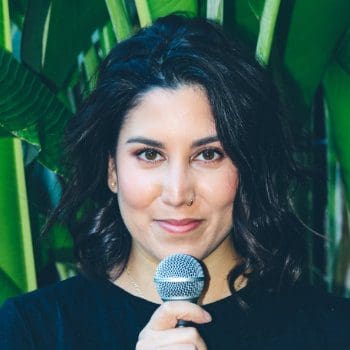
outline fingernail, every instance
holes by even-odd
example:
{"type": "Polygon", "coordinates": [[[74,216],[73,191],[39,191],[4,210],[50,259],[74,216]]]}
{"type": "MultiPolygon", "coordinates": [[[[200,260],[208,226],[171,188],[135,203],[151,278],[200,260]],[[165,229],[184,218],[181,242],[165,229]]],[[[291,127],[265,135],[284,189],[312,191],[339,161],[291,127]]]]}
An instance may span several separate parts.
{"type": "Polygon", "coordinates": [[[211,316],[208,312],[204,311],[204,316],[206,321],[209,322],[212,320],[211,316]]]}

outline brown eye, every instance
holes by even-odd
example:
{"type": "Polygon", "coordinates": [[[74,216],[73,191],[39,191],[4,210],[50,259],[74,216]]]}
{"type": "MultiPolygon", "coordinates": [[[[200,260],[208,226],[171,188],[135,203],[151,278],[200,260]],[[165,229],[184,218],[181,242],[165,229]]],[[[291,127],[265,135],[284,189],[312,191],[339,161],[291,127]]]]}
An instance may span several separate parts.
{"type": "Polygon", "coordinates": [[[204,150],[202,153],[204,161],[205,160],[213,160],[215,156],[215,152],[216,153],[214,150],[208,149],[209,150],[204,150]]]}
{"type": "Polygon", "coordinates": [[[153,150],[147,150],[143,153],[145,154],[145,158],[148,160],[155,160],[157,156],[157,152],[153,150]]]}
{"type": "Polygon", "coordinates": [[[158,151],[153,149],[145,149],[137,153],[138,158],[139,158],[145,161],[154,162],[160,160],[162,157],[158,151]]]}
{"type": "Polygon", "coordinates": [[[222,159],[224,155],[222,151],[215,148],[209,148],[202,151],[197,155],[196,159],[200,161],[209,162],[211,162],[222,159]]]}

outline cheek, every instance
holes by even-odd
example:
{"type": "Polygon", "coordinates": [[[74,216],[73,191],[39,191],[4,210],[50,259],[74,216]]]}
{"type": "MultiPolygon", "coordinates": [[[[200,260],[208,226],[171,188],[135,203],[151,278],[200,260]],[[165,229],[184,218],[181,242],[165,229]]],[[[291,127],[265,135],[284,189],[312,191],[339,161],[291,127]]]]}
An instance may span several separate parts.
{"type": "Polygon", "coordinates": [[[224,170],[218,174],[210,178],[206,179],[205,184],[206,188],[206,192],[211,202],[213,207],[224,209],[228,209],[231,214],[232,212],[233,204],[237,191],[238,181],[238,177],[236,168],[230,168],[224,170]]]}
{"type": "Polygon", "coordinates": [[[149,174],[145,174],[143,171],[132,166],[127,166],[123,165],[125,166],[118,168],[123,170],[118,172],[118,195],[121,206],[128,207],[136,209],[141,209],[149,206],[152,202],[157,196],[159,191],[159,187],[155,179],[149,174]]]}

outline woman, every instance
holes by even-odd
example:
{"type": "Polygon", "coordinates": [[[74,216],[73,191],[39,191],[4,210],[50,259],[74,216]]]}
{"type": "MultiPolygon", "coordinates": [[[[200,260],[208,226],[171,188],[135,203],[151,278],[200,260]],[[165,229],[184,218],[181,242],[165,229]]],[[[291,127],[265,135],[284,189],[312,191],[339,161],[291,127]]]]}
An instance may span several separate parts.
{"type": "Polygon", "coordinates": [[[64,219],[71,225],[76,255],[82,275],[9,301],[3,306],[1,314],[0,343],[2,349],[52,348],[67,349],[241,349],[349,349],[350,303],[295,285],[302,270],[304,232],[292,209],[289,192],[298,175],[280,117],[283,112],[276,88],[268,75],[240,45],[227,39],[219,27],[207,21],[172,15],[161,19],[115,47],[103,63],[97,87],[67,128],[67,138],[70,179],[60,204],[51,220],[64,219]],[[206,271],[208,283],[198,305],[178,301],[162,303],[152,281],[159,261],[172,253],[187,253],[202,261],[206,271]],[[175,328],[179,318],[194,322],[194,327],[175,328]]]}

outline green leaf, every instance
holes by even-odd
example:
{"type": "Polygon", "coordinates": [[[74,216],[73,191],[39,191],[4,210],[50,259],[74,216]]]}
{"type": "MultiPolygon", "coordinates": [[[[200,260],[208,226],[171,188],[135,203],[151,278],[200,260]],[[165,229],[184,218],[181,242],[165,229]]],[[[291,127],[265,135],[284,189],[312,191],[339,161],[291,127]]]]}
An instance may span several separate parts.
{"type": "Polygon", "coordinates": [[[1,269],[9,276],[22,292],[36,288],[36,279],[30,229],[26,190],[24,176],[23,158],[20,140],[12,137],[4,137],[0,139],[0,192],[1,196],[0,209],[1,244],[0,263],[1,269]]]}
{"type": "Polygon", "coordinates": [[[77,273],[77,269],[75,264],[70,263],[66,263],[56,262],[56,269],[58,272],[60,280],[64,280],[70,277],[72,277],[76,275],[77,273]]]}
{"type": "Polygon", "coordinates": [[[11,50],[12,46],[11,43],[11,39],[10,30],[7,28],[10,28],[10,22],[8,4],[8,0],[1,0],[0,6],[0,47],[7,48],[5,49],[11,50]]]}
{"type": "Polygon", "coordinates": [[[126,39],[131,35],[132,31],[132,25],[131,20],[124,1],[122,0],[105,0],[113,27],[114,31],[116,37],[119,42],[126,39]]]}
{"type": "Polygon", "coordinates": [[[66,250],[70,252],[69,257],[67,260],[67,255],[57,260],[64,261],[69,261],[71,262],[73,257],[72,252],[73,243],[72,238],[67,228],[68,227],[63,226],[59,224],[55,224],[52,228],[50,233],[52,241],[52,248],[56,251],[56,255],[57,257],[57,252],[60,251],[66,250]]]}
{"type": "Polygon", "coordinates": [[[64,127],[71,114],[66,108],[55,96],[36,76],[14,59],[10,53],[4,50],[0,50],[0,124],[15,135],[39,148],[39,160],[45,165],[55,171],[59,171],[60,167],[61,139],[64,127]]]}
{"type": "Polygon", "coordinates": [[[140,0],[135,0],[135,3],[139,19],[140,25],[142,27],[144,27],[151,24],[153,19],[152,18],[151,10],[148,1],[140,0]]]}
{"type": "Polygon", "coordinates": [[[13,296],[20,294],[21,294],[21,290],[7,274],[0,267],[0,282],[1,286],[0,291],[0,306],[8,297],[13,296]]]}
{"type": "Polygon", "coordinates": [[[9,9],[11,21],[16,24],[17,27],[22,31],[24,19],[27,6],[27,1],[25,0],[11,0],[9,3],[9,9]]]}
{"type": "Polygon", "coordinates": [[[135,0],[135,3],[141,26],[145,26],[149,24],[159,17],[165,16],[172,13],[177,12],[185,12],[188,14],[193,16],[198,14],[199,9],[198,6],[198,1],[194,0],[170,0],[166,1],[152,0],[135,0]]]}
{"type": "Polygon", "coordinates": [[[21,59],[34,70],[39,73],[41,73],[42,69],[43,52],[45,44],[45,39],[47,35],[47,22],[50,12],[50,1],[46,0],[29,0],[29,4],[23,25],[22,36],[21,59]]]}
{"type": "MultiPolygon", "coordinates": [[[[8,136],[3,132],[1,132],[0,145],[0,225],[1,231],[0,262],[1,272],[0,279],[4,288],[1,293],[1,298],[3,299],[19,292],[24,292],[36,288],[36,278],[31,237],[27,199],[24,172],[22,148],[20,140],[8,136]]],[[[2,47],[11,50],[9,13],[7,0],[2,0],[0,10],[1,37],[0,38],[2,47]]],[[[1,82],[4,77],[0,73],[0,87],[2,86],[1,82]]],[[[6,52],[1,48],[1,52],[6,52]]]]}
{"type": "MultiPolygon", "coordinates": [[[[327,153],[328,168],[327,181],[328,192],[327,193],[327,240],[325,245],[327,256],[327,267],[326,280],[331,290],[343,296],[345,288],[350,286],[350,280],[347,272],[350,263],[349,234],[350,227],[348,217],[347,205],[344,190],[344,186],[342,178],[340,174],[340,167],[337,159],[335,147],[334,133],[331,126],[332,121],[329,114],[329,111],[326,107],[327,115],[327,138],[328,142],[327,153]]],[[[344,295],[349,297],[349,288],[348,293],[344,295]]]]}
{"type": "Polygon", "coordinates": [[[345,186],[346,197],[348,205],[350,206],[350,140],[349,136],[350,124],[349,112],[350,110],[350,75],[345,72],[335,61],[334,63],[329,66],[326,73],[324,83],[325,93],[330,121],[330,128],[337,157],[341,167],[342,175],[345,186]]]}
{"type": "Polygon", "coordinates": [[[280,34],[287,33],[286,36],[281,35],[277,38],[280,49],[284,50],[284,62],[289,74],[299,87],[306,105],[310,106],[317,88],[321,82],[327,66],[330,61],[340,39],[349,25],[350,1],[346,0],[336,0],[332,1],[326,0],[296,0],[291,12],[289,7],[282,7],[282,12],[279,29],[280,34]]]}
{"type": "Polygon", "coordinates": [[[41,9],[42,0],[30,0],[28,8],[34,9],[27,13],[24,26],[23,35],[26,39],[26,43],[23,47],[22,55],[28,65],[34,69],[41,67],[41,71],[44,76],[54,83],[56,87],[61,88],[68,80],[75,67],[79,53],[88,50],[92,44],[91,37],[96,29],[101,28],[108,22],[108,12],[104,1],[84,0],[52,0],[50,7],[44,6],[41,9]]]}
{"type": "Polygon", "coordinates": [[[223,22],[223,16],[224,4],[224,0],[208,0],[207,3],[207,5],[206,18],[211,19],[217,22],[222,24],[223,22]]]}
{"type": "Polygon", "coordinates": [[[113,30],[113,26],[111,22],[108,22],[103,28],[100,34],[100,41],[102,53],[102,58],[106,57],[109,52],[115,44],[116,42],[116,37],[113,30]]]}
{"type": "Polygon", "coordinates": [[[260,21],[264,9],[265,1],[266,0],[248,0],[248,4],[252,11],[258,21],[260,21]]]}
{"type": "Polygon", "coordinates": [[[346,32],[342,41],[339,46],[336,56],[337,61],[344,70],[349,74],[350,74],[350,27],[349,27],[346,32]]]}
{"type": "Polygon", "coordinates": [[[10,0],[9,4],[10,10],[11,20],[13,17],[12,18],[13,11],[18,13],[18,15],[24,16],[27,8],[28,2],[28,0],[10,0]]]}
{"type": "Polygon", "coordinates": [[[256,42],[259,32],[259,22],[263,7],[264,1],[260,5],[260,1],[237,0],[233,2],[225,2],[224,9],[224,26],[227,30],[235,35],[239,35],[243,39],[247,41],[255,46],[256,42]]]}
{"type": "Polygon", "coordinates": [[[279,10],[280,4],[280,0],[265,0],[265,4],[264,6],[262,15],[260,19],[260,28],[259,33],[256,50],[256,56],[259,61],[260,62],[265,65],[268,65],[269,60],[271,51],[271,48],[274,36],[275,27],[279,10]]]}
{"type": "Polygon", "coordinates": [[[88,83],[89,90],[92,91],[95,86],[97,75],[97,73],[100,62],[96,49],[94,45],[92,45],[89,50],[88,50],[84,56],[84,60],[83,63],[85,68],[86,76],[88,83]]]}
{"type": "MultiPolygon", "coordinates": [[[[332,1],[324,0],[296,0],[294,1],[281,1],[276,26],[274,38],[269,34],[268,41],[274,40],[274,45],[278,50],[283,62],[283,68],[289,77],[289,84],[298,90],[303,104],[310,107],[316,90],[323,78],[324,72],[349,24],[350,0],[336,0],[332,1]]],[[[236,0],[230,10],[234,19],[234,25],[231,29],[250,42],[254,42],[259,35],[263,43],[267,41],[261,37],[265,34],[259,31],[259,21],[262,17],[261,11],[264,0],[236,0]]],[[[230,18],[226,12],[224,25],[230,18]]],[[[273,15],[266,10],[267,18],[273,15]]],[[[267,21],[268,27],[274,22],[267,21]]],[[[266,0],[264,8],[269,4],[266,0]]],[[[258,52],[260,49],[260,43],[258,43],[258,52]]],[[[282,67],[276,67],[278,71],[282,67]]],[[[272,33],[272,30],[266,31],[272,33]]]]}

